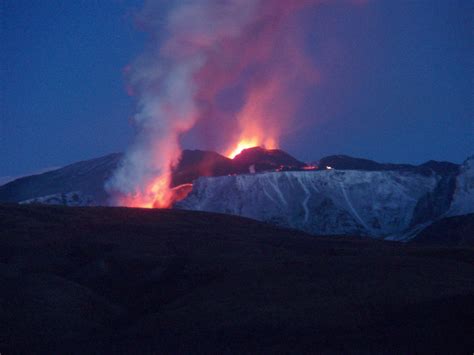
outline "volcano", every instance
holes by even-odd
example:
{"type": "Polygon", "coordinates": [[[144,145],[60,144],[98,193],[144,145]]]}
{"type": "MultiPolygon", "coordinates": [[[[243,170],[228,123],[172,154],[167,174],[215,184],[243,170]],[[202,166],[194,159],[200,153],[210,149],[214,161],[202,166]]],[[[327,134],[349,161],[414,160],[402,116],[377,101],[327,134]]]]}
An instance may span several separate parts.
{"type": "MultiPolygon", "coordinates": [[[[281,150],[253,147],[243,151],[232,159],[212,151],[196,150],[184,150],[172,174],[171,186],[177,201],[173,207],[177,208],[231,214],[252,218],[276,225],[298,229],[316,235],[355,235],[396,240],[410,240],[432,223],[446,217],[474,214],[474,157],[469,158],[462,166],[446,162],[432,161],[419,165],[379,163],[374,161],[344,156],[333,156],[320,159],[310,166],[281,150]]],[[[122,160],[122,154],[113,154],[108,156],[78,163],[39,175],[21,178],[0,187],[0,202],[10,202],[83,206],[106,205],[110,202],[104,186],[122,160]]],[[[446,223],[443,228],[454,228],[456,224],[446,223]]]]}
{"type": "Polygon", "coordinates": [[[232,160],[217,153],[212,151],[192,150],[184,150],[177,166],[173,170],[172,186],[174,187],[192,182],[196,179],[202,176],[221,176],[231,174],[234,172],[232,160]]]}
{"type": "MultiPolygon", "coordinates": [[[[99,158],[78,162],[59,169],[36,175],[23,177],[10,182],[0,187],[0,202],[20,202],[71,205],[79,206],[84,205],[106,205],[108,201],[108,196],[103,186],[121,163],[124,155],[117,153],[99,158]]],[[[184,150],[177,165],[173,168],[171,186],[175,188],[185,185],[183,190],[188,191],[190,184],[200,177],[207,177],[243,174],[253,171],[258,172],[284,170],[295,170],[303,168],[307,165],[281,150],[256,147],[243,150],[233,160],[213,151],[199,150],[184,150]]]]}
{"type": "Polygon", "coordinates": [[[300,170],[308,165],[298,160],[289,154],[279,149],[266,149],[262,147],[252,147],[244,150],[232,159],[223,156],[213,151],[191,150],[184,150],[178,164],[173,171],[172,187],[175,187],[184,184],[188,184],[200,177],[220,176],[260,172],[271,171],[281,171],[300,170]]]}
{"type": "Polygon", "coordinates": [[[267,149],[260,147],[252,147],[244,150],[234,158],[232,162],[235,170],[239,173],[241,173],[271,171],[294,170],[300,170],[307,166],[306,164],[296,159],[287,153],[279,149],[267,149]]]}

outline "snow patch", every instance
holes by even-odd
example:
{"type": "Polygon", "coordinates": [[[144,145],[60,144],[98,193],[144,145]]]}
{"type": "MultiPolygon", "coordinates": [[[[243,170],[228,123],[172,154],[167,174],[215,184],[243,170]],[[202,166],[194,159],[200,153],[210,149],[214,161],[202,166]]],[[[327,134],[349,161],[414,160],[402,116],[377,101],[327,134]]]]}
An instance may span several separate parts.
{"type": "MultiPolygon", "coordinates": [[[[418,225],[411,225],[418,201],[428,193],[434,191],[439,181],[439,176],[396,171],[353,171],[328,170],[324,171],[308,171],[272,172],[244,175],[204,178],[199,178],[195,183],[192,191],[187,198],[177,204],[176,208],[235,214],[260,220],[291,228],[301,229],[310,233],[328,235],[335,234],[362,235],[385,238],[389,236],[393,239],[406,239],[407,231],[414,230],[418,225]]],[[[428,221],[420,221],[419,225],[428,221]]]]}

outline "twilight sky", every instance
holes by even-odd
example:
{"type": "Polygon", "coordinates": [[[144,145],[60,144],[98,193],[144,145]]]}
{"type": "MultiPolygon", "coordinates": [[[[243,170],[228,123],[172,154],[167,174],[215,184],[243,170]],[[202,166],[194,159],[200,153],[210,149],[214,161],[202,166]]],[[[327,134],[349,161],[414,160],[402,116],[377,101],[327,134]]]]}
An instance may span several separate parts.
{"type": "MultiPolygon", "coordinates": [[[[364,5],[355,6],[336,0],[306,13],[311,24],[306,35],[307,51],[321,74],[321,82],[309,91],[294,120],[305,124],[283,135],[281,147],[302,160],[314,160],[329,154],[347,154],[381,161],[419,163],[430,159],[460,162],[469,155],[474,154],[474,93],[472,68],[474,61],[472,2],[468,0],[370,0],[364,5]]],[[[134,134],[128,120],[135,112],[134,99],[127,95],[123,70],[144,48],[146,37],[134,24],[133,14],[142,4],[142,0],[5,0],[0,2],[0,67],[0,177],[34,172],[47,167],[58,166],[126,149],[134,134]]],[[[185,140],[185,148],[213,149],[213,142],[190,138],[185,140]]]]}

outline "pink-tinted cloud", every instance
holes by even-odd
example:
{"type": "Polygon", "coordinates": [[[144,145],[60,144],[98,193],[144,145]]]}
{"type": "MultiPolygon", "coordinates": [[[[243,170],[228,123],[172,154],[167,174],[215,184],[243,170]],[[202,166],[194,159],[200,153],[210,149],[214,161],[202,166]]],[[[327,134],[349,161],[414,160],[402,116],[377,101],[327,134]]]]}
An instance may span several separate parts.
{"type": "Polygon", "coordinates": [[[173,194],[169,187],[171,170],[181,153],[180,137],[194,128],[205,127],[209,138],[219,137],[220,142],[215,143],[229,156],[238,146],[257,145],[277,146],[281,133],[293,124],[294,114],[307,87],[316,83],[320,76],[304,53],[303,30],[298,14],[302,9],[319,4],[319,0],[189,0],[178,2],[165,18],[153,1],[148,1],[139,17],[140,26],[151,33],[147,51],[131,66],[129,70],[131,90],[138,98],[138,111],[134,119],[139,130],[134,144],[128,151],[122,165],[107,185],[117,204],[148,207],[168,207],[173,201],[173,194]],[[219,102],[229,89],[239,93],[240,100],[230,109],[225,107],[219,102]],[[159,41],[165,32],[166,39],[159,41]]]}

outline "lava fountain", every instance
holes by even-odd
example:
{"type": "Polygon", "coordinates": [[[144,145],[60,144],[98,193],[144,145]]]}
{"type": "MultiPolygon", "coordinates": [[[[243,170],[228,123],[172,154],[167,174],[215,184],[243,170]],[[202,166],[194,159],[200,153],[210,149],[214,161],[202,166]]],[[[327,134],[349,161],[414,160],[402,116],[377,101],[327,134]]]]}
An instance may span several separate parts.
{"type": "Polygon", "coordinates": [[[164,19],[162,13],[162,1],[147,1],[137,18],[140,26],[151,35],[146,51],[127,70],[130,80],[130,90],[137,99],[137,113],[132,119],[137,132],[134,142],[126,153],[122,162],[106,185],[113,204],[134,207],[163,208],[170,207],[180,195],[171,186],[173,168],[177,163],[181,154],[180,140],[198,124],[211,119],[221,123],[213,126],[226,141],[221,148],[226,155],[232,158],[246,148],[257,146],[276,149],[282,131],[292,124],[299,101],[304,95],[304,90],[317,81],[318,75],[311,62],[304,54],[303,27],[297,15],[307,6],[318,4],[321,0],[189,0],[176,2],[164,19]],[[225,91],[237,87],[242,99],[237,109],[227,110],[220,108],[219,101],[225,91]],[[226,129],[230,124],[235,129],[226,129]]]}

